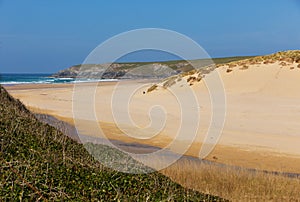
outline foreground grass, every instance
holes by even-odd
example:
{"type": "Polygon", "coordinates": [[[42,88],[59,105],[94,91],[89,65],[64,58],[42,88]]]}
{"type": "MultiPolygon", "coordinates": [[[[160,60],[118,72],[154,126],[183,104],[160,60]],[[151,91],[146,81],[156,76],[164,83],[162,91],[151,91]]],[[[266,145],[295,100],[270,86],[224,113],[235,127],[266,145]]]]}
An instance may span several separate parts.
{"type": "Polygon", "coordinates": [[[126,174],[114,171],[103,166],[92,158],[82,145],[62,134],[54,128],[37,120],[20,102],[14,99],[0,86],[0,137],[1,141],[0,148],[0,201],[20,201],[25,200],[29,201],[46,200],[107,201],[117,200],[128,201],[217,201],[221,200],[220,198],[204,194],[185,188],[159,173],[153,173],[145,175],[141,174],[126,174]]]}
{"type": "Polygon", "coordinates": [[[300,178],[290,178],[278,175],[264,173],[258,171],[254,172],[241,169],[235,169],[231,167],[222,167],[215,165],[210,165],[189,160],[181,160],[171,166],[161,171],[164,175],[171,177],[170,178],[186,187],[195,189],[208,194],[218,195],[233,201],[300,201],[300,178]]]}

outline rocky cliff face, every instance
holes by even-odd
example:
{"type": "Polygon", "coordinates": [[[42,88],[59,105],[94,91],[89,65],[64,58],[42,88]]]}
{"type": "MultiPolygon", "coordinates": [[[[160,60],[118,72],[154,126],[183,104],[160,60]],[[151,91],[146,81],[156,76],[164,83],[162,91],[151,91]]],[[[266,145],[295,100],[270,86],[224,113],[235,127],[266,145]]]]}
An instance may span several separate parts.
{"type": "Polygon", "coordinates": [[[73,66],[64,70],[62,70],[53,75],[54,77],[79,78],[92,78],[113,79],[118,78],[118,79],[122,78],[126,79],[137,78],[162,78],[171,76],[179,73],[183,71],[188,68],[188,70],[190,65],[186,62],[180,62],[176,64],[168,64],[170,65],[159,63],[114,63],[110,65],[109,64],[93,65],[90,64],[86,65],[79,65],[73,66]]]}

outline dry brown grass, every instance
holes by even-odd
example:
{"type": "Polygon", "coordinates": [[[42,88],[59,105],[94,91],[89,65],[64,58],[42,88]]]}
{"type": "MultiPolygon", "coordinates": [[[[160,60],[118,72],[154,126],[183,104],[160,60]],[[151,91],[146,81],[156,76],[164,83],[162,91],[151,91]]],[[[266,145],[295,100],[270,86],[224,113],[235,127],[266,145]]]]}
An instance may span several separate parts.
{"type": "Polygon", "coordinates": [[[286,66],[288,65],[284,62],[280,62],[280,65],[282,66],[286,66]]]}
{"type": "Polygon", "coordinates": [[[269,174],[257,171],[251,171],[239,169],[235,169],[231,167],[223,167],[215,165],[210,165],[189,160],[181,160],[171,166],[161,171],[164,175],[171,177],[170,178],[186,187],[198,190],[205,193],[218,195],[233,201],[300,201],[300,178],[292,178],[271,174],[269,174]]]}
{"type": "Polygon", "coordinates": [[[242,70],[245,70],[249,68],[249,66],[245,65],[239,68],[242,70]]]}
{"type": "Polygon", "coordinates": [[[168,88],[175,84],[176,84],[176,80],[177,78],[178,77],[174,76],[172,77],[171,77],[166,81],[163,83],[163,88],[168,88]]]}
{"type": "Polygon", "coordinates": [[[232,72],[233,70],[229,68],[225,71],[228,73],[232,72]]]}
{"type": "Polygon", "coordinates": [[[192,82],[196,80],[197,78],[195,76],[191,76],[187,78],[187,82],[192,82]]]}
{"type": "Polygon", "coordinates": [[[187,71],[182,73],[181,76],[183,77],[195,74],[197,71],[196,69],[191,69],[193,70],[187,71]]]}
{"type": "MultiPolygon", "coordinates": [[[[225,66],[229,68],[227,72],[231,72],[232,68],[239,66],[243,68],[244,70],[243,66],[255,65],[264,64],[273,64],[278,61],[280,61],[280,64],[283,66],[287,66],[288,64],[299,63],[300,63],[300,50],[292,50],[294,51],[290,51],[278,52],[270,55],[260,56],[255,57],[243,60],[236,61],[225,64],[222,64],[222,66],[225,66]]],[[[221,65],[217,65],[218,68],[221,65]]]]}
{"type": "Polygon", "coordinates": [[[288,63],[293,63],[294,61],[294,59],[292,58],[285,58],[284,61],[286,61],[288,63]]]}
{"type": "Polygon", "coordinates": [[[262,63],[264,64],[269,64],[269,61],[267,60],[262,63]]]}
{"type": "Polygon", "coordinates": [[[228,66],[230,68],[236,67],[237,65],[233,63],[229,63],[228,66]]]}
{"type": "Polygon", "coordinates": [[[158,87],[156,84],[152,85],[147,91],[147,93],[148,93],[154,90],[158,87]]]}

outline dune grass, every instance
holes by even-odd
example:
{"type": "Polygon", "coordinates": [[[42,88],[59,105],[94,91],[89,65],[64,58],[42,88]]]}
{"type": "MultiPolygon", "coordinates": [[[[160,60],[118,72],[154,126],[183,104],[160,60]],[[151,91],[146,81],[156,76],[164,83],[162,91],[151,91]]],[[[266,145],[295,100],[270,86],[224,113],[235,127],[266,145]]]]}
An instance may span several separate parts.
{"type": "Polygon", "coordinates": [[[188,188],[192,188],[204,193],[216,195],[226,198],[232,201],[300,201],[300,178],[291,178],[280,175],[276,175],[258,171],[251,171],[243,169],[239,169],[227,166],[221,167],[216,165],[201,163],[186,159],[178,161],[178,162],[160,172],[177,182],[188,188]]]}
{"type": "Polygon", "coordinates": [[[230,61],[230,63],[226,65],[230,66],[228,67],[237,66],[243,66],[251,64],[262,64],[260,63],[267,64],[272,64],[276,62],[276,61],[280,61],[285,66],[288,64],[296,63],[300,63],[300,50],[289,50],[291,51],[286,51],[278,52],[273,54],[262,56],[261,56],[246,58],[243,60],[230,61]]]}
{"type": "MultiPolygon", "coordinates": [[[[0,201],[37,201],[41,200],[60,201],[143,201],[222,201],[220,198],[205,194],[185,188],[159,173],[155,172],[150,174],[126,174],[115,171],[105,167],[91,157],[91,156],[83,146],[63,134],[54,128],[37,120],[33,114],[25,108],[23,104],[13,98],[0,85],[0,137],[1,141],[0,148],[0,201]]],[[[104,152],[112,148],[103,147],[104,152]]]]}
{"type": "MultiPolygon", "coordinates": [[[[285,51],[263,56],[253,56],[237,57],[219,58],[215,58],[211,60],[206,59],[198,60],[193,60],[194,64],[198,63],[198,67],[202,68],[195,69],[190,66],[190,68],[177,75],[167,78],[163,81],[161,83],[164,88],[170,87],[176,83],[176,81],[181,81],[182,78],[186,77],[188,85],[192,85],[196,82],[201,81],[205,74],[207,74],[214,70],[215,67],[227,67],[226,72],[228,73],[233,72],[234,68],[238,68],[241,70],[248,70],[250,65],[267,64],[272,64],[279,61],[281,66],[287,66],[291,69],[295,69],[295,67],[288,66],[295,63],[297,63],[296,67],[300,69],[300,50],[292,50],[290,51],[285,51]],[[212,60],[216,65],[211,65],[212,60]],[[195,74],[199,74],[196,79],[195,74]]],[[[148,92],[152,92],[154,87],[158,85],[156,84],[148,88],[148,92]]],[[[172,61],[172,65],[178,64],[181,61],[174,62],[176,61],[172,61]]]]}

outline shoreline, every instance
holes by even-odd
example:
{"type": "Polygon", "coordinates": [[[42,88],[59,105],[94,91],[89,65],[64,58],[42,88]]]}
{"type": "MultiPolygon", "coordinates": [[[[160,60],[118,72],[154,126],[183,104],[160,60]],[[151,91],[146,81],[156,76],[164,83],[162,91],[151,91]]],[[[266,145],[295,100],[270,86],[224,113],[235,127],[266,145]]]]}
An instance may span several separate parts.
{"type": "MultiPolygon", "coordinates": [[[[262,67],[253,67],[247,70],[236,70],[228,74],[225,68],[218,68],[223,80],[228,103],[226,120],[222,136],[211,154],[205,159],[213,162],[253,169],[281,172],[300,173],[300,151],[297,144],[300,140],[298,121],[300,117],[299,99],[300,95],[299,89],[295,86],[298,70],[293,74],[290,69],[283,69],[275,64],[262,67]],[[289,92],[284,89],[288,86],[292,86],[289,92]],[[254,83],[252,78],[256,78],[258,82],[254,83]],[[261,74],[258,79],[257,74],[261,74]],[[281,82],[285,82],[284,87],[281,82]]],[[[177,116],[178,112],[177,103],[172,101],[173,97],[168,95],[167,91],[159,90],[144,95],[143,91],[153,84],[150,80],[136,81],[123,81],[119,87],[122,91],[137,85],[142,86],[136,93],[132,106],[133,112],[132,117],[135,122],[142,125],[149,122],[148,117],[140,116],[144,113],[148,113],[149,108],[155,103],[161,103],[167,111],[170,123],[163,132],[148,140],[135,139],[124,135],[113,121],[113,117],[110,110],[112,93],[119,82],[105,82],[98,85],[96,95],[100,97],[96,102],[96,112],[101,115],[98,119],[101,126],[108,138],[128,143],[143,143],[156,147],[165,148],[174,137],[178,123],[177,116]]],[[[74,125],[72,109],[73,84],[67,84],[53,85],[49,84],[35,85],[4,86],[15,98],[20,99],[33,113],[44,113],[74,125]]],[[[200,93],[197,98],[201,100],[202,120],[199,126],[197,137],[185,155],[198,157],[211,115],[211,107],[206,85],[201,82],[193,85],[192,89],[200,93]]],[[[94,127],[92,122],[85,121],[86,126],[81,128],[83,133],[93,136],[94,127]]],[[[77,84],[78,90],[85,91],[96,84],[86,83],[77,84]]],[[[175,85],[174,89],[181,93],[185,93],[175,85]]],[[[184,140],[179,140],[181,145],[185,145],[184,140]]],[[[83,118],[86,113],[82,111],[83,118]]],[[[175,154],[177,149],[173,147],[175,154]]],[[[121,108],[120,114],[124,113],[121,108]]]]}

